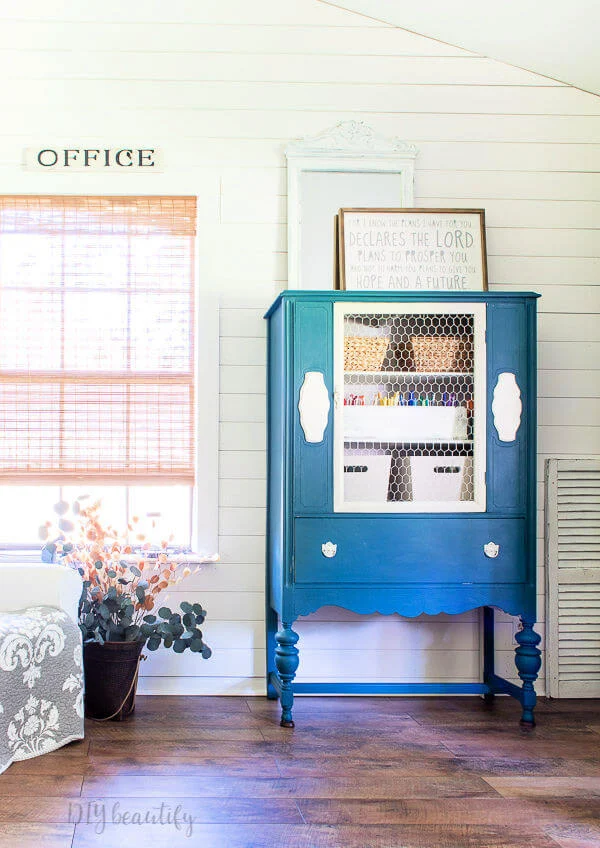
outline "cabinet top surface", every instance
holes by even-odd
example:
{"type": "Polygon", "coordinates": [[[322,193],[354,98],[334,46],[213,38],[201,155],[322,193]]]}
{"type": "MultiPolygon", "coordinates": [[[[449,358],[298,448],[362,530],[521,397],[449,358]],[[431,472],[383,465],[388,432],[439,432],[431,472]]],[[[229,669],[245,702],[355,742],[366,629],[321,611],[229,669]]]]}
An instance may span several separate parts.
{"type": "Polygon", "coordinates": [[[510,300],[514,301],[540,298],[540,294],[533,292],[482,291],[444,292],[425,291],[421,292],[370,291],[356,290],[345,291],[333,290],[294,290],[290,289],[281,292],[263,317],[268,318],[284,301],[295,302],[311,301],[336,302],[382,302],[392,303],[415,302],[491,302],[499,300],[510,300]]]}

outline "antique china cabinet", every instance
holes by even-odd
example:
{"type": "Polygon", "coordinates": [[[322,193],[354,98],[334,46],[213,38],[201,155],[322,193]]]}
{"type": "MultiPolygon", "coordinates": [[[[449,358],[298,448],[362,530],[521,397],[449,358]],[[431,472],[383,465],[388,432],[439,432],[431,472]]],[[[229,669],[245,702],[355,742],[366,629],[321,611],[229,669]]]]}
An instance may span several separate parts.
{"type": "Polygon", "coordinates": [[[293,691],[331,693],[478,693],[488,698],[501,691],[521,700],[523,726],[534,726],[535,682],[540,665],[539,637],[534,630],[536,607],[535,565],[536,297],[534,293],[467,292],[463,293],[417,293],[289,290],[280,295],[268,312],[268,540],[267,633],[268,695],[281,698],[282,726],[292,726],[293,691]],[[293,684],[300,657],[293,621],[326,605],[336,605],[358,613],[453,614],[483,607],[484,666],[481,683],[293,684]],[[521,686],[499,677],[494,671],[494,607],[521,618],[514,659],[521,686]]]}

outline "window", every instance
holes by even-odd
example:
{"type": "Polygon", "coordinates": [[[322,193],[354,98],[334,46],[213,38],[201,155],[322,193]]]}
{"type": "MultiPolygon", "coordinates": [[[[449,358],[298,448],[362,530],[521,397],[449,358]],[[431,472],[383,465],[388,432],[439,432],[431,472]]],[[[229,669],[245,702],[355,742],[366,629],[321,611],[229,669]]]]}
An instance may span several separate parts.
{"type": "Polygon", "coordinates": [[[123,519],[135,512],[155,515],[159,528],[175,530],[180,544],[190,544],[192,498],[196,467],[194,454],[195,360],[194,300],[196,199],[192,197],[153,197],[4,196],[0,200],[0,507],[4,518],[0,525],[0,544],[32,544],[54,501],[87,492],[102,497],[107,509],[123,519]]]}

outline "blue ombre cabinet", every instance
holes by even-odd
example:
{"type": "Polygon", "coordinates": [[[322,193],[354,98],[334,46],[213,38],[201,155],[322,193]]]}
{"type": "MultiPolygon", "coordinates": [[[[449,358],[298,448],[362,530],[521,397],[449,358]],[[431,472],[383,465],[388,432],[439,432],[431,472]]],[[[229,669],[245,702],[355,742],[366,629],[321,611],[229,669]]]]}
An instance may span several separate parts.
{"type": "Polygon", "coordinates": [[[497,692],[512,694],[523,704],[522,725],[534,726],[534,685],[540,666],[539,636],[535,632],[536,578],[536,293],[429,293],[285,291],[268,310],[268,492],[267,643],[268,696],[281,698],[282,726],[292,726],[293,693],[478,693],[490,698],[497,692]],[[482,682],[465,684],[293,684],[301,655],[293,621],[326,605],[336,605],[358,613],[453,614],[484,608],[484,665],[482,682]],[[494,607],[521,618],[514,660],[522,687],[501,678],[494,671],[494,607]]]}

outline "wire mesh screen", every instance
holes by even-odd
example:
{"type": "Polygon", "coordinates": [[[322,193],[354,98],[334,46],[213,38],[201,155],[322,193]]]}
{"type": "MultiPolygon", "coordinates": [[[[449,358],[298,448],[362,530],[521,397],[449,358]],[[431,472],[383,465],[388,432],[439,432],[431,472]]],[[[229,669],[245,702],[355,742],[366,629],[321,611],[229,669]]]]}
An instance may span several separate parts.
{"type": "Polygon", "coordinates": [[[344,325],[344,380],[343,419],[344,455],[344,501],[376,504],[386,502],[465,502],[474,500],[474,316],[470,314],[442,314],[424,312],[419,314],[346,314],[344,325]]]}

